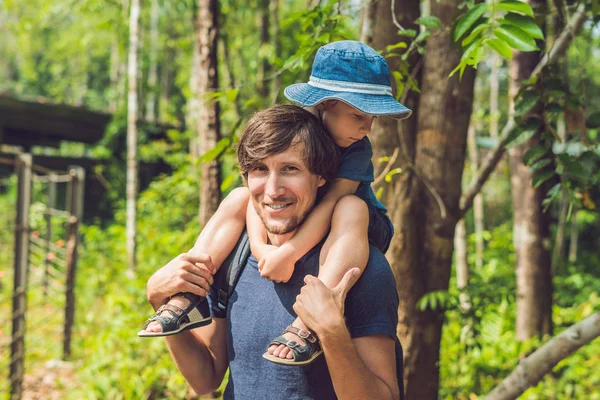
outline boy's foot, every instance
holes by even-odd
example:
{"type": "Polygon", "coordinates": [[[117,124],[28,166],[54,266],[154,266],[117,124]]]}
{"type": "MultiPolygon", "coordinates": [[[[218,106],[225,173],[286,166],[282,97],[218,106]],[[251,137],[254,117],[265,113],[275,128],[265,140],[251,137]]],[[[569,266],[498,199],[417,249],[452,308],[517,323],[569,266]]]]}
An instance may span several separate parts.
{"type": "Polygon", "coordinates": [[[288,365],[306,365],[311,363],[323,353],[318,339],[314,333],[308,330],[295,327],[291,325],[287,327],[282,335],[272,341],[263,357],[271,362],[288,365]]]}
{"type": "Polygon", "coordinates": [[[139,332],[137,336],[144,337],[150,337],[174,335],[187,330],[210,324],[211,319],[207,298],[188,293],[182,293],[176,298],[172,298],[167,304],[163,304],[158,310],[155,315],[149,318],[144,325],[144,329],[139,332]],[[187,306],[181,307],[185,302],[187,306]]]}
{"type": "MultiPolygon", "coordinates": [[[[168,305],[172,305],[177,307],[181,309],[184,309],[189,306],[190,300],[182,296],[173,296],[167,303],[168,305]]],[[[151,321],[145,329],[145,331],[150,332],[162,332],[162,328],[161,324],[157,321],[151,321]]],[[[169,314],[168,310],[164,310],[157,315],[161,316],[168,316],[169,314]]]]}

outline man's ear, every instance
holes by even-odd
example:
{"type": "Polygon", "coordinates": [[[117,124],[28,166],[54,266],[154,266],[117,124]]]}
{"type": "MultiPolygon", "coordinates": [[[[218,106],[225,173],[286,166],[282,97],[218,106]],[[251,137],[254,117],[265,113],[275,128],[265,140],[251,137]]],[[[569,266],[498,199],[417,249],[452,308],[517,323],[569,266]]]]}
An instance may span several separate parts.
{"type": "Polygon", "coordinates": [[[327,183],[327,180],[320,176],[319,177],[319,185],[317,186],[321,187],[327,183]]]}

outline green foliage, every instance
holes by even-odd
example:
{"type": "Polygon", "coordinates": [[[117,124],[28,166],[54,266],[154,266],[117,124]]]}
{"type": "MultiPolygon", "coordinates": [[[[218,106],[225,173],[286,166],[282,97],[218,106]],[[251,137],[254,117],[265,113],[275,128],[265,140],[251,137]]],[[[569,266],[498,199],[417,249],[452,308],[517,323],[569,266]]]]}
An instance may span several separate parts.
{"type": "MultiPolygon", "coordinates": [[[[446,320],[443,332],[440,365],[441,382],[439,398],[464,400],[482,398],[517,366],[519,360],[539,347],[547,338],[518,342],[514,336],[515,304],[515,262],[510,224],[506,224],[486,233],[487,245],[484,256],[485,263],[481,269],[473,268],[470,272],[469,284],[462,294],[466,295],[471,306],[468,310],[455,307],[446,308],[446,320]]],[[[576,264],[571,264],[554,278],[554,297],[553,318],[555,334],[597,311],[600,306],[600,282],[598,269],[582,268],[600,263],[598,255],[593,251],[584,254],[576,264]]],[[[600,341],[596,340],[562,361],[536,386],[526,391],[520,399],[600,398],[596,389],[600,380],[600,374],[594,366],[599,362],[600,341]]],[[[596,229],[598,217],[590,213],[585,223],[581,217],[582,237],[590,233],[590,229],[596,229]]],[[[473,266],[475,253],[475,238],[473,234],[469,239],[469,262],[473,266]]],[[[457,299],[460,293],[453,278],[446,296],[457,299]]]]}
{"type": "Polygon", "coordinates": [[[472,6],[461,16],[457,20],[454,28],[453,39],[457,42],[462,40],[463,54],[459,63],[449,76],[459,71],[461,78],[467,66],[476,68],[482,59],[485,49],[489,48],[508,60],[512,58],[512,49],[527,52],[539,50],[535,40],[544,40],[543,33],[535,21],[533,10],[526,2],[512,0],[494,1],[488,2],[481,2],[472,6]]]}
{"type": "Polygon", "coordinates": [[[514,147],[527,142],[535,136],[538,143],[524,154],[523,161],[533,173],[532,185],[537,188],[547,183],[554,182],[546,187],[547,194],[544,204],[547,209],[554,200],[560,198],[559,193],[564,193],[573,205],[591,210],[596,209],[600,196],[596,188],[600,185],[600,146],[588,139],[585,131],[567,141],[563,140],[557,133],[559,119],[567,113],[577,113],[582,106],[581,95],[571,91],[563,80],[557,77],[558,73],[556,68],[544,68],[540,77],[524,85],[519,92],[515,101],[515,119],[518,126],[507,139],[506,148],[514,147]]]}

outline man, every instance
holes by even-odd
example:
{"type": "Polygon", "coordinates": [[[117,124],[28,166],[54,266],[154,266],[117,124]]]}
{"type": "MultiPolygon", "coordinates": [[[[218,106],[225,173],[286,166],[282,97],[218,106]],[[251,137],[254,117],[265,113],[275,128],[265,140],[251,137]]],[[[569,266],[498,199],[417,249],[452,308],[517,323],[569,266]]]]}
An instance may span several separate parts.
{"type": "MultiPolygon", "coordinates": [[[[393,275],[383,255],[373,247],[366,270],[355,284],[356,270],[349,271],[336,288],[330,289],[317,279],[320,246],[316,246],[297,263],[291,279],[286,283],[276,283],[260,277],[256,259],[250,256],[229,302],[227,319],[213,318],[212,324],[167,338],[167,345],[180,371],[197,393],[211,392],[220,385],[228,366],[231,371],[224,399],[332,399],[398,399],[401,391],[396,362],[397,343],[395,337],[398,301],[393,275]],[[306,366],[292,368],[268,362],[261,357],[272,339],[294,320],[297,314],[318,337],[325,356],[306,366]]],[[[301,108],[289,105],[272,107],[254,115],[245,127],[238,146],[238,161],[249,190],[251,203],[264,223],[270,245],[279,246],[291,238],[317,201],[319,188],[325,185],[327,177],[335,176],[337,165],[337,153],[332,141],[316,117],[301,108]]],[[[210,249],[201,248],[201,237],[192,252],[178,256],[154,274],[148,282],[147,293],[148,299],[155,309],[170,296],[183,291],[206,295],[213,281],[212,273],[223,260],[211,260],[210,249]]]]}

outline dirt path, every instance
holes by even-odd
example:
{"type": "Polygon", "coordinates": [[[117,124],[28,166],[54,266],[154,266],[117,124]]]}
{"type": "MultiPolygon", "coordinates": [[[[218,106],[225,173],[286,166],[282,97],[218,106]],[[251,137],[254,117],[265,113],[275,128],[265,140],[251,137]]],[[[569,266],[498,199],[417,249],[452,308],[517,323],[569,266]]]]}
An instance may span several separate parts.
{"type": "Polygon", "coordinates": [[[23,391],[23,400],[62,400],[68,397],[66,393],[76,385],[75,381],[74,364],[61,361],[53,360],[46,363],[44,367],[24,376],[23,391]]]}

